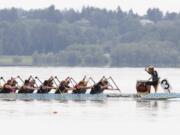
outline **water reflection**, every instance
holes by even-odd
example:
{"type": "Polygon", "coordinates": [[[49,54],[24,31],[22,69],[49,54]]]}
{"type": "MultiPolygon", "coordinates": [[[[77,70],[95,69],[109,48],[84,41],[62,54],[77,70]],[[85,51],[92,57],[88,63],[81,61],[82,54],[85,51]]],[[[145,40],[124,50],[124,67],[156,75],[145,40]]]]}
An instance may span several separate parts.
{"type": "Polygon", "coordinates": [[[158,108],[159,103],[157,101],[143,100],[137,100],[136,103],[136,107],[139,108],[158,108]]]}
{"type": "Polygon", "coordinates": [[[153,100],[141,101],[140,100],[136,102],[136,106],[137,112],[141,118],[146,119],[146,120],[155,122],[162,118],[164,119],[165,116],[165,118],[169,117],[169,110],[171,107],[171,103],[173,103],[167,100],[161,101],[151,101],[153,100]]]}
{"type": "Polygon", "coordinates": [[[136,105],[137,108],[147,108],[156,110],[157,109],[164,109],[164,110],[168,109],[169,105],[171,102],[167,100],[163,101],[151,100],[137,100],[136,105]]]}

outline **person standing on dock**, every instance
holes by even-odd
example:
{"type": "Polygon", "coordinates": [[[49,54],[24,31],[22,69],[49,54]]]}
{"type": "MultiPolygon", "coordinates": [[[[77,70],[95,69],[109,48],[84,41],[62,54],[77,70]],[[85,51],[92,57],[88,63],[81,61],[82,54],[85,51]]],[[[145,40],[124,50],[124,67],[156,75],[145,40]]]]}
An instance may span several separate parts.
{"type": "Polygon", "coordinates": [[[151,75],[151,77],[147,83],[146,81],[146,85],[149,85],[154,87],[155,92],[157,92],[159,82],[159,78],[158,73],[154,68],[153,66],[148,66],[150,67],[145,68],[145,71],[151,75]]]}

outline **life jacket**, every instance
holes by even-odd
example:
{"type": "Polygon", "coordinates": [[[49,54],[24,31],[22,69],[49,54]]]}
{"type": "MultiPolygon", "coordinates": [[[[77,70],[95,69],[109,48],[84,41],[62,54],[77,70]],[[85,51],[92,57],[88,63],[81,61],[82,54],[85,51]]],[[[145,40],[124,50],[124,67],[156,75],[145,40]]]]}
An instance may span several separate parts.
{"type": "Polygon", "coordinates": [[[153,83],[154,82],[158,82],[159,80],[158,74],[157,71],[155,71],[151,74],[152,78],[153,83]]]}
{"type": "Polygon", "coordinates": [[[101,82],[98,83],[94,85],[93,86],[91,89],[90,94],[98,94],[103,93],[103,91],[105,90],[101,89],[101,82]]]}
{"type": "Polygon", "coordinates": [[[81,86],[78,84],[73,87],[76,89],[71,92],[74,94],[85,94],[86,93],[86,89],[82,89],[78,86],[81,86]]]}

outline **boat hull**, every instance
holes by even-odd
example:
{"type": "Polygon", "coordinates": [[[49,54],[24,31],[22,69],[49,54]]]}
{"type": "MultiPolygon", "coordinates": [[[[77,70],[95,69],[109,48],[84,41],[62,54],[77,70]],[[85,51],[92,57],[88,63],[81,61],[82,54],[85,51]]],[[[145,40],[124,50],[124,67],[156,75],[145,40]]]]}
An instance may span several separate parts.
{"type": "Polygon", "coordinates": [[[180,98],[180,93],[154,93],[146,94],[142,94],[136,93],[138,94],[113,94],[107,95],[107,97],[116,98],[129,98],[144,100],[162,100],[173,99],[180,98]]]}
{"type": "Polygon", "coordinates": [[[162,100],[171,99],[180,98],[180,93],[150,93],[152,94],[143,95],[145,96],[141,97],[142,99],[151,100],[162,100]]]}
{"type": "Polygon", "coordinates": [[[153,93],[144,95],[136,94],[131,93],[131,94],[124,93],[122,94],[87,94],[67,94],[69,93],[61,94],[55,94],[51,93],[45,94],[39,94],[35,93],[29,94],[24,94],[12,93],[9,93],[5,94],[0,94],[0,99],[3,100],[105,100],[108,98],[130,98],[135,99],[152,100],[165,100],[169,99],[180,98],[180,93],[153,93]]]}
{"type": "Polygon", "coordinates": [[[14,93],[10,93],[8,94],[0,94],[0,99],[3,100],[104,100],[108,97],[106,95],[102,94],[97,94],[93,95],[89,94],[55,94],[51,93],[45,94],[39,94],[35,93],[29,94],[20,94],[14,93]]]}

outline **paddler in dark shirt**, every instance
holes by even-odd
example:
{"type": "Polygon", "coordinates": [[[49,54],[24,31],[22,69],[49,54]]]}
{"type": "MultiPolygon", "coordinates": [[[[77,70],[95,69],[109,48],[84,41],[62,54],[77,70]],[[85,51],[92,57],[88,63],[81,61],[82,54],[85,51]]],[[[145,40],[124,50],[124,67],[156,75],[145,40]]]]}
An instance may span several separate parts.
{"type": "Polygon", "coordinates": [[[15,86],[17,85],[17,81],[13,78],[11,78],[11,79],[6,82],[8,83],[5,83],[1,92],[0,93],[15,93],[16,91],[19,87],[15,86]]]}
{"type": "Polygon", "coordinates": [[[154,68],[153,66],[148,66],[150,67],[145,68],[145,71],[149,73],[151,76],[152,77],[148,80],[153,80],[151,81],[146,82],[146,85],[149,85],[154,87],[156,93],[157,91],[159,81],[159,77],[157,72],[154,68]]]}
{"type": "Polygon", "coordinates": [[[53,78],[52,77],[49,79],[44,81],[43,84],[42,84],[37,92],[37,93],[41,93],[41,94],[45,93],[49,93],[52,89],[56,89],[53,85],[53,78]]]}
{"type": "Polygon", "coordinates": [[[108,80],[106,79],[102,79],[104,80],[100,80],[98,83],[94,84],[92,88],[91,89],[90,94],[98,94],[103,93],[104,90],[112,90],[112,88],[109,88],[108,80]]]}

